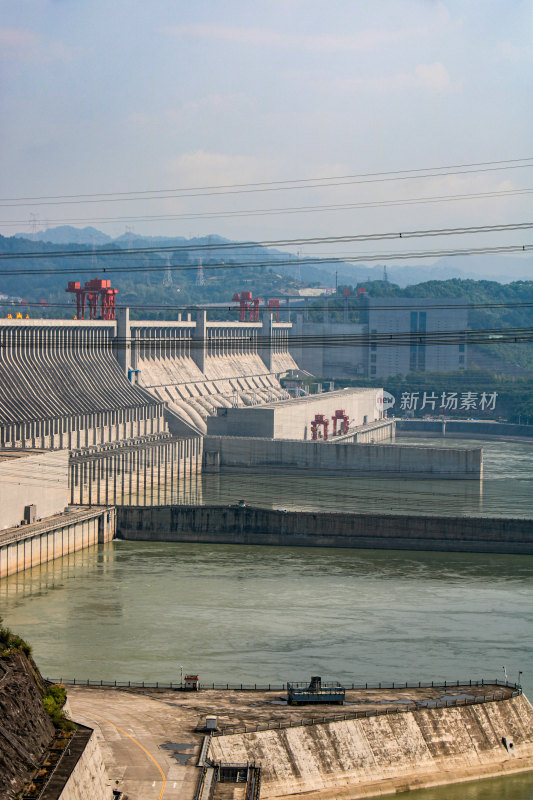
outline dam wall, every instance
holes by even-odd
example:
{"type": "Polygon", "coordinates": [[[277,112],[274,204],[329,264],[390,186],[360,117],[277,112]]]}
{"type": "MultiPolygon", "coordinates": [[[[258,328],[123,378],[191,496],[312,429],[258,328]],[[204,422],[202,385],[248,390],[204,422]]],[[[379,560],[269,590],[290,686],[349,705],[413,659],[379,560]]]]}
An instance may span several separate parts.
{"type": "Polygon", "coordinates": [[[162,323],[130,321],[126,311],[120,312],[118,324],[117,356],[125,372],[135,376],[135,381],[158,400],[168,405],[167,421],[172,432],[185,435],[193,431],[205,434],[207,416],[216,414],[217,409],[258,405],[288,398],[288,394],[279,384],[279,375],[297,366],[289,352],[288,336],[291,325],[287,323],[274,323],[267,314],[262,322],[208,322],[205,311],[198,312],[196,320],[188,319],[162,323]],[[181,421],[181,428],[177,423],[176,418],[181,421]]]}
{"type": "Polygon", "coordinates": [[[525,696],[521,694],[501,701],[461,705],[450,708],[426,708],[400,713],[369,715],[362,718],[211,737],[208,757],[216,763],[261,763],[261,798],[271,798],[304,795],[309,800],[357,799],[531,770],[533,754],[533,708],[525,696]]]}
{"type": "Polygon", "coordinates": [[[23,320],[1,320],[0,325],[0,448],[72,449],[160,431],[164,429],[164,403],[128,382],[111,350],[116,323],[93,321],[23,320]]]}
{"type": "Polygon", "coordinates": [[[0,321],[0,447],[55,449],[78,449],[168,431],[181,436],[197,435],[206,431],[206,418],[220,407],[249,406],[287,398],[288,394],[279,384],[279,375],[297,366],[287,348],[290,323],[274,323],[268,314],[262,322],[207,322],[205,311],[199,312],[197,318],[165,323],[130,322],[128,308],[119,311],[118,321],[13,319],[0,321]]]}
{"type": "Polygon", "coordinates": [[[201,472],[203,449],[202,437],[176,438],[165,433],[71,452],[69,462],[69,502],[73,505],[86,505],[147,504],[172,502],[180,485],[201,472]]]}
{"type": "Polygon", "coordinates": [[[533,554],[533,525],[531,520],[502,518],[442,517],[403,515],[297,512],[234,506],[197,506],[125,507],[117,507],[117,537],[129,540],[150,541],[168,541],[249,545],[324,547],[340,547],[344,548],[533,554]]]}
{"type": "Polygon", "coordinates": [[[30,525],[0,531],[0,580],[10,575],[100,543],[110,542],[114,537],[116,524],[115,508],[92,508],[66,512],[30,525]]]}
{"type": "Polygon", "coordinates": [[[479,480],[482,476],[482,448],[432,448],[409,445],[378,445],[358,443],[336,443],[316,441],[280,440],[261,438],[206,436],[204,440],[204,468],[207,472],[248,470],[268,473],[300,470],[319,474],[324,472],[375,477],[394,477],[428,479],[466,479],[479,480]]]}

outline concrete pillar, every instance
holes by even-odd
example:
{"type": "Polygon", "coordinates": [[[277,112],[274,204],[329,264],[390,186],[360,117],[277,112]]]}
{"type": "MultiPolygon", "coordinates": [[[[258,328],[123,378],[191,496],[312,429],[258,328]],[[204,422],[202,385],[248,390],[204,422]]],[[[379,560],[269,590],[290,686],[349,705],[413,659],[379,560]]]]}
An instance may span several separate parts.
{"type": "Polygon", "coordinates": [[[126,376],[131,366],[131,328],[129,314],[129,308],[118,309],[117,316],[117,322],[115,346],[114,351],[117,359],[126,376]]]}
{"type": "Polygon", "coordinates": [[[261,341],[258,350],[258,354],[270,371],[272,367],[272,328],[273,324],[271,315],[267,312],[264,312],[260,337],[261,341]]]}
{"type": "Polygon", "coordinates": [[[207,313],[204,309],[197,312],[196,325],[193,331],[192,340],[191,357],[201,371],[205,372],[206,344],[206,321],[207,313]]]}

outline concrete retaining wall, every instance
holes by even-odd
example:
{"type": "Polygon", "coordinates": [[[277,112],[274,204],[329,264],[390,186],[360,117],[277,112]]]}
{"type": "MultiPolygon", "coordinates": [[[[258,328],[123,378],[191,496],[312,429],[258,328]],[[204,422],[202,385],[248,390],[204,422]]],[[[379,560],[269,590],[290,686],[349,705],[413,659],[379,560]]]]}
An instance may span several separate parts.
{"type": "MultiPolygon", "coordinates": [[[[56,795],[59,800],[112,800],[112,789],[104,765],[102,756],[95,732],[92,731],[59,795],[56,795]]],[[[89,729],[81,728],[82,732],[89,729]]]]}
{"type": "Polygon", "coordinates": [[[113,540],[115,529],[115,508],[92,508],[94,509],[68,513],[39,523],[5,531],[0,536],[0,579],[29,568],[34,567],[65,555],[101,543],[113,540]]]}
{"type": "Polygon", "coordinates": [[[437,436],[455,438],[490,438],[494,437],[507,439],[517,437],[533,440],[533,425],[523,425],[504,423],[481,422],[453,420],[414,420],[396,420],[396,428],[399,436],[437,436]]]}
{"type": "Polygon", "coordinates": [[[328,442],[319,442],[263,439],[242,437],[218,437],[210,436],[204,438],[204,465],[211,470],[230,471],[283,472],[299,470],[318,473],[335,472],[372,477],[405,477],[449,479],[470,479],[479,480],[482,476],[482,448],[433,448],[412,446],[357,444],[332,444],[328,442]]]}
{"type": "Polygon", "coordinates": [[[20,524],[24,516],[24,506],[32,504],[36,505],[36,516],[43,518],[62,511],[68,503],[68,451],[31,453],[20,450],[15,452],[5,451],[0,457],[0,483],[0,530],[20,524]]]}
{"type": "Polygon", "coordinates": [[[285,512],[247,507],[199,506],[123,507],[117,507],[117,536],[126,539],[153,541],[168,541],[287,546],[304,546],[412,550],[432,550],[466,552],[522,553],[533,554],[533,524],[532,520],[365,514],[348,514],[297,512],[285,512]]]}
{"type": "Polygon", "coordinates": [[[209,757],[217,761],[237,763],[258,761],[262,766],[261,798],[285,797],[304,793],[309,800],[332,798],[361,798],[523,771],[532,770],[533,744],[533,709],[527,698],[522,695],[508,700],[453,708],[424,709],[416,711],[286,729],[217,737],[211,740],[209,757]],[[508,749],[504,746],[503,738],[514,745],[508,749]]]}

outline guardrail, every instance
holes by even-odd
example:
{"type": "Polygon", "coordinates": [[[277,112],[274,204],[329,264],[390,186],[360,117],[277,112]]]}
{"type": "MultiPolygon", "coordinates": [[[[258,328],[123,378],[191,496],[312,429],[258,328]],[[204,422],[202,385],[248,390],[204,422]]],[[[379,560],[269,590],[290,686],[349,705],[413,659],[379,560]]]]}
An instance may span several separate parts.
{"type": "MultiPolygon", "coordinates": [[[[432,688],[447,689],[458,687],[501,686],[522,691],[521,685],[495,678],[490,680],[485,679],[473,680],[469,679],[449,681],[413,682],[385,682],[360,684],[343,682],[343,687],[347,690],[398,690],[422,688],[432,688]]],[[[185,688],[183,682],[142,681],[122,680],[98,680],[74,678],[50,678],[45,679],[51,683],[60,683],[67,685],[96,688],[163,689],[177,691],[193,691],[185,688]]],[[[288,683],[276,684],[244,684],[214,683],[204,682],[198,687],[202,690],[241,691],[287,691],[288,683]]]]}

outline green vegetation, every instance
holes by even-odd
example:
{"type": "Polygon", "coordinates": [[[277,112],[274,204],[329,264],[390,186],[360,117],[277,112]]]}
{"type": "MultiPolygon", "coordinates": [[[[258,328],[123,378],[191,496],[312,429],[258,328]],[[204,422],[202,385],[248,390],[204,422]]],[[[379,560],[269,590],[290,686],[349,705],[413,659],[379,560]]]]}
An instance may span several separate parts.
{"type": "Polygon", "coordinates": [[[63,684],[54,684],[49,687],[42,701],[44,709],[49,715],[55,727],[60,730],[66,732],[71,731],[75,729],[75,724],[68,719],[63,709],[66,701],[66,690],[63,684]]]}
{"type": "MultiPolygon", "coordinates": [[[[72,318],[76,312],[75,296],[65,292],[68,281],[84,282],[94,277],[109,278],[119,291],[117,303],[131,307],[131,319],[146,319],[148,306],[151,319],[176,319],[181,307],[190,307],[198,303],[231,301],[233,294],[245,290],[264,299],[286,293],[295,294],[302,282],[276,272],[276,258],[262,247],[252,247],[241,251],[232,249],[208,252],[199,250],[162,253],[155,252],[135,254],[116,245],[105,245],[106,256],[86,245],[56,245],[0,236],[0,253],[17,255],[29,251],[40,254],[39,258],[19,258],[3,262],[4,273],[0,278],[0,294],[22,299],[12,305],[0,304],[0,317],[19,312],[34,318],[72,318]],[[203,255],[203,284],[198,283],[198,255],[203,255]],[[248,267],[258,262],[272,261],[272,267],[248,267]],[[165,285],[167,266],[171,271],[171,285],[165,285]],[[68,255],[75,252],[86,252],[86,257],[68,255]],[[34,303],[39,303],[38,309],[27,306],[34,303]],[[224,268],[212,269],[223,262],[224,268]],[[7,268],[15,274],[5,275],[7,268]],[[26,274],[31,270],[37,274],[26,274]]],[[[228,308],[210,312],[210,317],[228,319],[228,308]]],[[[238,319],[238,310],[232,310],[233,318],[238,319]]]]}
{"type": "MultiPolygon", "coordinates": [[[[66,691],[64,686],[60,684],[48,686],[42,699],[43,707],[50,717],[55,727],[64,732],[68,732],[75,729],[75,725],[67,717],[63,709],[66,699],[66,691]]],[[[27,657],[31,657],[32,650],[30,645],[4,625],[2,616],[0,619],[0,658],[4,658],[19,652],[24,653],[27,657]]]]}
{"type": "Polygon", "coordinates": [[[2,617],[0,617],[0,657],[5,657],[17,651],[22,651],[26,656],[31,656],[32,650],[30,645],[17,635],[12,633],[10,629],[4,626],[2,617]]]}

